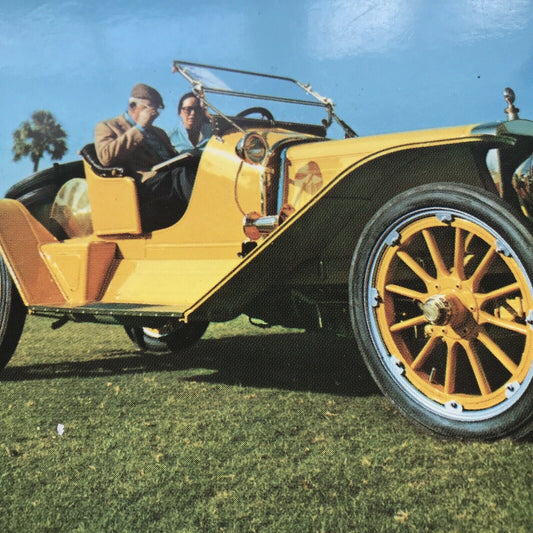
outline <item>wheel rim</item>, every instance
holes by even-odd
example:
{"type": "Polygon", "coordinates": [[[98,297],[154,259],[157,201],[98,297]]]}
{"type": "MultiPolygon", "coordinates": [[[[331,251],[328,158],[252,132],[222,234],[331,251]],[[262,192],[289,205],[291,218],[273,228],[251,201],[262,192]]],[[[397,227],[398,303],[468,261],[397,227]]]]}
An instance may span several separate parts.
{"type": "Polygon", "coordinates": [[[533,354],[531,321],[533,317],[532,287],[525,269],[510,245],[497,232],[475,217],[455,210],[431,208],[418,211],[395,222],[382,236],[374,248],[367,276],[365,312],[371,337],[387,370],[405,392],[438,414],[455,419],[482,419],[491,417],[507,409],[517,401],[531,380],[533,354]]]}
{"type": "Polygon", "coordinates": [[[179,329],[174,325],[167,324],[159,328],[146,327],[142,327],[142,331],[144,335],[150,338],[159,340],[164,338],[171,334],[179,329]]]}

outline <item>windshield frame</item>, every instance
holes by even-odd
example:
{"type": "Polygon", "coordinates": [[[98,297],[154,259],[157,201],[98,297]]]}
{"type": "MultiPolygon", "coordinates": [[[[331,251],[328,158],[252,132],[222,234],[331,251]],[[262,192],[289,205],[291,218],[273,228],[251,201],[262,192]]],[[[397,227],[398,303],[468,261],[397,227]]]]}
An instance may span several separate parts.
{"type": "MultiPolygon", "coordinates": [[[[308,84],[304,84],[293,78],[282,76],[204,64],[180,60],[173,60],[172,72],[181,74],[190,84],[195,95],[202,100],[208,108],[221,115],[232,122],[227,116],[206,99],[206,93],[247,98],[323,108],[327,114],[327,119],[322,119],[322,124],[327,130],[334,119],[343,129],[346,137],[354,137],[358,135],[343,121],[335,114],[332,100],[319,94],[308,84]],[[226,72],[286,82],[297,86],[314,100],[308,100],[248,92],[236,91],[229,88],[211,86],[193,72],[195,68],[226,72]]],[[[238,125],[234,124],[239,130],[243,131],[238,125]]]]}

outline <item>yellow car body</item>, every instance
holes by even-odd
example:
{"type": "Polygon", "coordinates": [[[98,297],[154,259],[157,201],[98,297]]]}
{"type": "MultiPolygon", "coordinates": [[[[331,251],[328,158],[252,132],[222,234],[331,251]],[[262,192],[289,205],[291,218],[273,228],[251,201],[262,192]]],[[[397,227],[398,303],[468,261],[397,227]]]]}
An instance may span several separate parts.
{"type": "MultiPolygon", "coordinates": [[[[85,162],[85,171],[93,214],[93,233],[88,236],[59,241],[26,211],[23,205],[13,200],[0,201],[0,217],[9,222],[0,226],[0,245],[25,304],[33,312],[42,306],[66,309],[101,305],[100,313],[112,312],[113,306],[137,307],[150,315],[149,306],[155,306],[153,313],[187,317],[199,312],[198,319],[226,320],[241,313],[228,302],[221,305],[209,303],[219,289],[236,277],[251,285],[252,294],[269,284],[268,276],[285,275],[282,267],[272,265],[266,280],[260,281],[254,274],[247,278],[246,267],[257,260],[269,264],[269,248],[285,233],[299,232],[312,250],[321,249],[314,258],[305,250],[287,252],[283,262],[297,279],[296,263],[323,262],[322,276],[347,284],[347,270],[338,265],[339,260],[349,260],[353,251],[353,241],[343,246],[342,225],[348,220],[352,220],[351,232],[363,226],[371,214],[393,194],[435,178],[439,181],[455,181],[460,174],[461,182],[485,187],[474,153],[498,145],[497,138],[472,134],[473,126],[331,141],[315,140],[288,148],[286,156],[283,203],[295,207],[289,219],[271,234],[261,239],[258,247],[246,258],[239,257],[244,239],[243,218],[249,211],[267,215],[263,193],[267,180],[279,179],[279,169],[271,168],[268,161],[262,166],[241,161],[235,149],[243,134],[233,132],[220,141],[213,137],[203,153],[190,203],[184,217],[174,225],[146,235],[141,230],[134,181],[130,178],[99,178],[85,162]],[[383,181],[390,186],[390,195],[381,192],[383,181]],[[334,236],[340,243],[322,248],[334,236]],[[320,224],[305,219],[317,216],[320,224]]],[[[255,129],[272,145],[294,137],[289,131],[255,129]]]]}
{"type": "MultiPolygon", "coordinates": [[[[213,114],[214,133],[201,156],[191,200],[183,217],[172,226],[147,233],[142,230],[135,182],[130,177],[107,175],[86,156],[79,165],[67,169],[58,186],[73,178],[85,186],[91,211],[65,216],[62,235],[49,223],[53,201],[29,202],[21,184],[0,201],[0,252],[23,307],[28,313],[66,320],[122,323],[138,347],[157,347],[162,339],[174,352],[199,337],[209,321],[229,321],[242,313],[264,322],[354,335],[372,374],[386,395],[410,418],[436,434],[487,439],[525,434],[533,425],[533,311],[531,227],[526,207],[530,182],[515,170],[533,153],[533,122],[516,118],[503,122],[358,137],[347,128],[347,139],[328,139],[325,126],[213,114]],[[194,332],[179,328],[199,325],[194,332]]],[[[203,87],[193,79],[198,96],[209,106],[203,87]]],[[[6,347],[5,365],[15,347],[17,338],[6,347]]],[[[332,103],[321,99],[332,118],[332,103]]],[[[7,317],[4,338],[9,339],[7,317]]]]}

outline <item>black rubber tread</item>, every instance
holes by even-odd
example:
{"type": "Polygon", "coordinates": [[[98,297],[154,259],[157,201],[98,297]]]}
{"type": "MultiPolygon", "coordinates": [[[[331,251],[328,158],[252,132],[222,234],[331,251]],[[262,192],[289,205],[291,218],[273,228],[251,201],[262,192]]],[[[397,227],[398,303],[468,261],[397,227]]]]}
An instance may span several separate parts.
{"type": "Polygon", "coordinates": [[[22,333],[26,317],[27,311],[14,284],[3,260],[0,257],[0,369],[4,368],[11,358],[16,349],[22,333]]]}
{"type": "Polygon", "coordinates": [[[56,163],[51,167],[34,173],[11,186],[5,194],[5,198],[20,200],[24,202],[29,201],[31,205],[35,205],[35,199],[34,195],[40,195],[39,200],[40,202],[46,193],[46,199],[54,198],[56,193],[66,181],[74,177],[84,177],[83,161],[79,160],[61,164],[56,163]]]}

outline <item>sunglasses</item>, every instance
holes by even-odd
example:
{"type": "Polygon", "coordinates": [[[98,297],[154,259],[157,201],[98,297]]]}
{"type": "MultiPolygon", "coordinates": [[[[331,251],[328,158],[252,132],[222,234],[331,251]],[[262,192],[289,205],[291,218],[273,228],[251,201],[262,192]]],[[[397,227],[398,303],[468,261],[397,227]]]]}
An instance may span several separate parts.
{"type": "Polygon", "coordinates": [[[198,113],[201,111],[201,107],[199,106],[183,106],[181,110],[188,114],[192,113],[194,110],[197,114],[198,113]]]}

